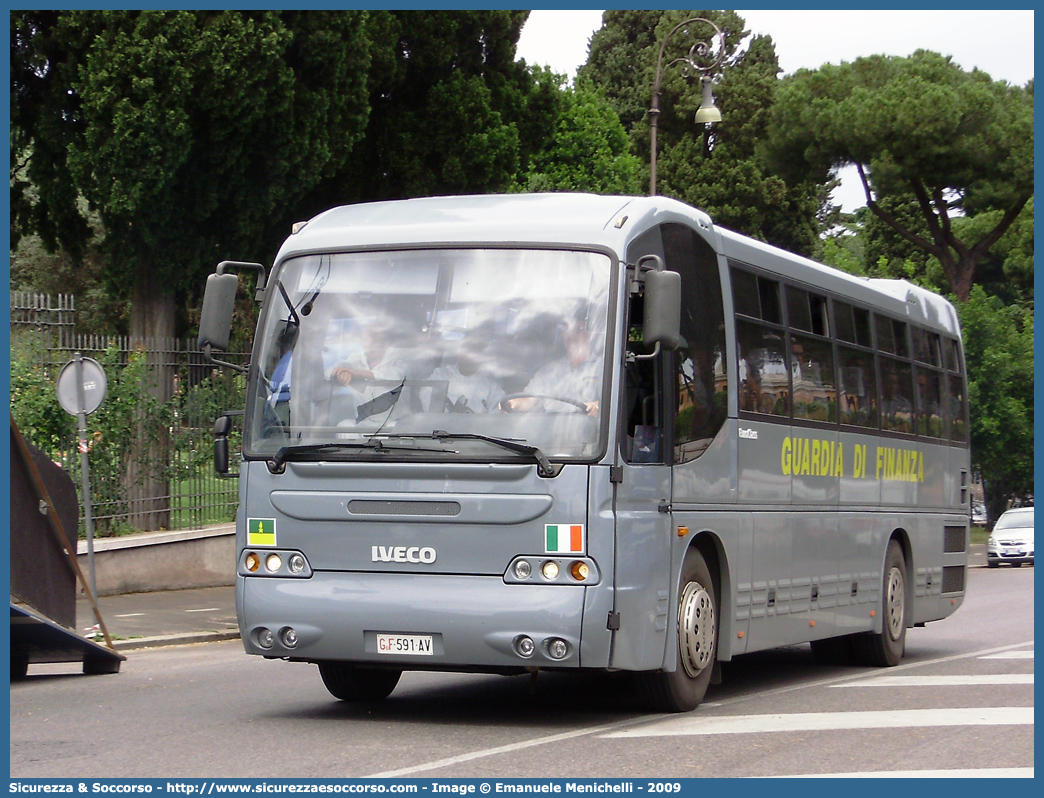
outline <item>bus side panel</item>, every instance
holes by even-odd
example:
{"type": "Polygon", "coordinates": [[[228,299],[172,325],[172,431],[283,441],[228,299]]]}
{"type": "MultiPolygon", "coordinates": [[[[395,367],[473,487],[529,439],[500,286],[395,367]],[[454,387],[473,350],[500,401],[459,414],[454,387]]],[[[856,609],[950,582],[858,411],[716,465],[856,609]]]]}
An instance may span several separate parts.
{"type": "Polygon", "coordinates": [[[847,576],[839,573],[839,534],[837,512],[823,508],[812,511],[797,510],[791,514],[791,528],[792,546],[789,584],[780,584],[776,598],[776,609],[786,630],[787,643],[798,643],[833,635],[839,608],[849,602],[847,576]]]}
{"type": "Polygon", "coordinates": [[[854,512],[842,511],[839,515],[839,562],[845,566],[843,585],[849,589],[847,600],[837,608],[834,632],[837,636],[870,630],[873,626],[871,610],[878,614],[881,579],[881,540],[888,540],[883,535],[883,517],[880,513],[854,512]]]}
{"type": "Polygon", "coordinates": [[[793,542],[791,526],[792,513],[788,511],[766,511],[753,512],[753,556],[750,595],[750,617],[747,650],[752,651],[778,647],[788,644],[786,627],[779,616],[781,607],[776,605],[782,589],[789,595],[790,575],[790,565],[793,561],[793,542]]]}
{"type": "Polygon", "coordinates": [[[881,481],[875,476],[877,440],[875,436],[841,431],[839,441],[842,448],[842,471],[840,475],[840,502],[842,506],[865,505],[879,505],[881,501],[881,481]]]}

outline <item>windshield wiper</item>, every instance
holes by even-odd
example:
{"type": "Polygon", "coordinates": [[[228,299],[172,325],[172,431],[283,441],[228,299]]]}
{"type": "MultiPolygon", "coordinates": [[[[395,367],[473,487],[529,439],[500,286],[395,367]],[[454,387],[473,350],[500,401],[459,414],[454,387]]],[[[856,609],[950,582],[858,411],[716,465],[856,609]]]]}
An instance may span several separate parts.
{"type": "Polygon", "coordinates": [[[523,454],[531,456],[538,462],[538,473],[542,476],[549,477],[554,475],[551,463],[538,447],[517,440],[488,436],[475,433],[450,433],[444,430],[434,430],[431,437],[436,440],[470,439],[484,441],[523,454]]]}
{"type": "MultiPolygon", "coordinates": [[[[266,462],[271,473],[280,472],[287,461],[291,459],[296,459],[296,455],[340,451],[338,450],[367,449],[375,451],[416,451],[457,453],[450,450],[440,448],[420,447],[409,445],[389,444],[382,440],[372,437],[362,441],[345,441],[283,446],[271,457],[266,462]]],[[[405,437],[430,437],[428,436],[400,436],[405,437]]]]}

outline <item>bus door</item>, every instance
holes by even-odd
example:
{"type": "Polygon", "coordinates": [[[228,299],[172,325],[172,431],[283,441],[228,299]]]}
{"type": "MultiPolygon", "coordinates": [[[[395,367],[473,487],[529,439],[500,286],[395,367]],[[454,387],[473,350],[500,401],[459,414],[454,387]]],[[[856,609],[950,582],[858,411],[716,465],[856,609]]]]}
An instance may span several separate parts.
{"type": "Polygon", "coordinates": [[[667,464],[664,429],[663,396],[665,356],[661,354],[649,360],[635,360],[625,363],[623,370],[622,413],[626,418],[620,454],[620,464],[615,471],[615,569],[614,614],[609,620],[615,628],[610,667],[632,670],[650,670],[662,667],[665,649],[670,607],[671,467],[667,464]]]}

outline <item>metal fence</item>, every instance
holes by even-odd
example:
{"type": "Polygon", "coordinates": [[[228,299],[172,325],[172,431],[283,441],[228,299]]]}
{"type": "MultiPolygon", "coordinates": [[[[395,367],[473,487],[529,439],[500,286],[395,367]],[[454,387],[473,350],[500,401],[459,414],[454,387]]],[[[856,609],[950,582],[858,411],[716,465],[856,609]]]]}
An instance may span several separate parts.
{"type": "MultiPolygon", "coordinates": [[[[104,536],[136,531],[195,528],[233,520],[238,500],[238,481],[217,478],[213,471],[211,430],[217,414],[244,407],[244,377],[206,362],[194,341],[183,339],[147,339],[77,334],[74,329],[75,301],[73,296],[11,293],[11,402],[13,415],[26,438],[67,471],[80,492],[81,480],[76,420],[60,408],[54,386],[61,368],[79,352],[102,363],[109,388],[102,406],[87,418],[91,502],[96,534],[104,536]]],[[[224,359],[244,364],[250,355],[232,352],[224,359]]],[[[83,499],[81,495],[81,532],[83,528],[83,499]]]]}

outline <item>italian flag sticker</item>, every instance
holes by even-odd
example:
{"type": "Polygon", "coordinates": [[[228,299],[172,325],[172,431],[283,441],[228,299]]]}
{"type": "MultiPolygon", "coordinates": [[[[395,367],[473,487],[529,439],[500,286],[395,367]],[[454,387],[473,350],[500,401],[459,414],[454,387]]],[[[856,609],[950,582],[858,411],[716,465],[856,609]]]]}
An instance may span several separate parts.
{"type": "Polygon", "coordinates": [[[547,554],[582,554],[585,548],[584,531],[583,525],[545,525],[545,548],[547,554]]]}
{"type": "Polygon", "coordinates": [[[247,546],[276,546],[276,524],[275,519],[265,519],[249,518],[248,523],[247,546]]]}

